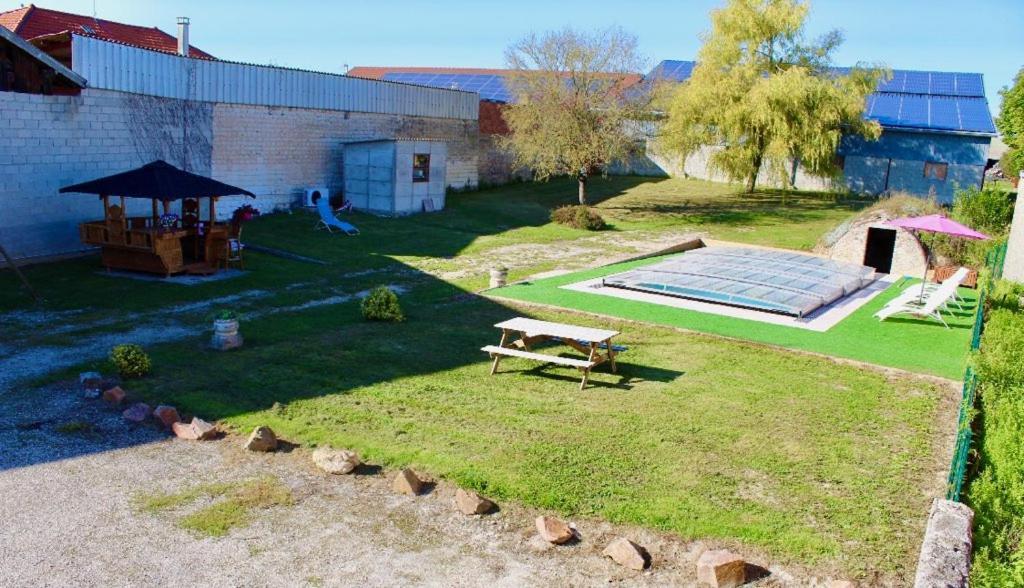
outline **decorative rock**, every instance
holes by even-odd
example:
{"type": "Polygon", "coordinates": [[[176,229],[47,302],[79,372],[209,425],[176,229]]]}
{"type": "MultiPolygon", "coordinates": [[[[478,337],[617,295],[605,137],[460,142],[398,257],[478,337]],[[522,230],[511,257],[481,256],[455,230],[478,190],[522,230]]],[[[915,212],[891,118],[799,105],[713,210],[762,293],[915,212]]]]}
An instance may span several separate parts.
{"type": "Polygon", "coordinates": [[[190,426],[195,430],[198,440],[209,440],[215,438],[217,434],[216,426],[197,417],[194,416],[190,426]]]}
{"type": "Polygon", "coordinates": [[[186,440],[208,440],[216,437],[216,430],[215,426],[198,418],[194,417],[191,422],[187,424],[180,422],[173,423],[170,428],[176,437],[186,440]]]}
{"type": "Polygon", "coordinates": [[[119,405],[126,399],[126,392],[118,386],[114,386],[113,388],[108,389],[103,392],[103,399],[107,402],[115,406],[119,405]]]}
{"type": "Polygon", "coordinates": [[[175,423],[180,422],[180,417],[177,411],[174,407],[165,405],[160,405],[152,412],[158,421],[167,429],[171,429],[175,423]]]}
{"type": "Polygon", "coordinates": [[[395,492],[415,496],[419,494],[423,487],[423,482],[412,469],[401,469],[394,479],[392,487],[395,492]]]}
{"type": "Polygon", "coordinates": [[[131,422],[140,423],[146,420],[152,414],[152,409],[147,404],[141,403],[137,403],[132,405],[123,412],[123,418],[131,422]]]}
{"type": "Polygon", "coordinates": [[[626,538],[618,538],[608,545],[602,553],[604,556],[609,557],[617,563],[627,568],[638,571],[642,571],[648,565],[648,560],[644,549],[626,538]]]}
{"type": "Polygon", "coordinates": [[[192,427],[191,423],[185,423],[179,422],[177,423],[173,423],[171,429],[175,436],[181,439],[188,440],[199,440],[198,432],[192,427]]]}
{"type": "Polygon", "coordinates": [[[87,388],[83,393],[83,397],[90,400],[94,400],[100,398],[101,392],[99,388],[87,388]]]}
{"type": "Polygon", "coordinates": [[[742,585],[745,581],[745,562],[742,557],[725,550],[711,550],[702,554],[697,563],[697,578],[698,582],[717,588],[735,588],[742,585]]]}
{"type": "Polygon", "coordinates": [[[254,429],[243,447],[247,450],[257,452],[271,452],[276,450],[278,446],[278,441],[274,433],[269,427],[259,426],[254,429]]]}
{"type": "Polygon", "coordinates": [[[102,377],[100,373],[93,371],[85,372],[80,373],[79,378],[80,384],[85,388],[94,388],[99,387],[102,381],[102,377]]]}
{"type": "Polygon", "coordinates": [[[330,474],[342,475],[351,473],[362,463],[356,453],[345,449],[336,450],[328,446],[324,446],[316,449],[313,453],[312,458],[315,464],[321,469],[330,474]]]}
{"type": "Polygon", "coordinates": [[[574,532],[572,528],[562,520],[553,517],[543,516],[539,516],[535,522],[539,534],[545,541],[555,544],[563,544],[574,538],[574,532]]]}
{"type": "Polygon", "coordinates": [[[493,502],[472,491],[467,491],[460,488],[456,491],[455,498],[455,504],[459,511],[466,515],[476,515],[483,514],[493,509],[495,505],[493,502]]]}

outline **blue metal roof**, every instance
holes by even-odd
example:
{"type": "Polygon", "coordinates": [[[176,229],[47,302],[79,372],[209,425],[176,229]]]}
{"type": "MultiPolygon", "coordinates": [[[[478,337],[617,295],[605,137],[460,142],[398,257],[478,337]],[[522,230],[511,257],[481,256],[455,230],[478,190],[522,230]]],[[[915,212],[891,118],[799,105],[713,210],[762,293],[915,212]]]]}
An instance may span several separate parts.
{"type": "MultiPolygon", "coordinates": [[[[995,135],[996,131],[985,94],[982,74],[974,73],[894,70],[892,79],[880,83],[877,91],[869,96],[865,108],[865,117],[877,121],[885,128],[985,134],[995,135]]],[[[691,77],[696,61],[664,60],[648,74],[645,81],[664,80],[682,82],[691,77]]],[[[833,68],[836,73],[845,74],[851,68],[833,68]]]]}

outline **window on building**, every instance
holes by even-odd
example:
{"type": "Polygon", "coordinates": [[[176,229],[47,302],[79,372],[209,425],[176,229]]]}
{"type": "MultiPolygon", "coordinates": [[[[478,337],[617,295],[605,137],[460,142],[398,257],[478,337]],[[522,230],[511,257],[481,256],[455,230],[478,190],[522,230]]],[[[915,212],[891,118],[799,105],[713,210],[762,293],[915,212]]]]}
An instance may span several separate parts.
{"type": "Polygon", "coordinates": [[[925,162],[924,167],[924,177],[927,179],[933,179],[941,181],[945,181],[947,177],[948,167],[948,163],[934,162],[925,162]]]}
{"type": "Polygon", "coordinates": [[[413,182],[429,182],[430,155],[429,154],[414,154],[413,159],[413,182]]]}

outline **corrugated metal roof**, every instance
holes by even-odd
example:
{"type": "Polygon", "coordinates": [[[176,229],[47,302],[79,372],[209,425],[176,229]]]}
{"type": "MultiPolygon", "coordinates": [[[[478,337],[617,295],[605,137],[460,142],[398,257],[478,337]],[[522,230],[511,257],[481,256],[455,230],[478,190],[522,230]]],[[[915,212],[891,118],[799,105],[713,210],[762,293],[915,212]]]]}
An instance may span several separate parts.
{"type": "MultiPolygon", "coordinates": [[[[346,75],[421,85],[432,87],[468,91],[478,93],[481,100],[508,103],[513,101],[514,97],[505,80],[514,71],[506,69],[432,67],[366,67],[360,66],[350,70],[346,75]]],[[[643,79],[639,74],[608,74],[622,76],[622,87],[629,87],[643,79]]]]}
{"type": "MultiPolygon", "coordinates": [[[[888,128],[995,135],[996,131],[985,94],[982,74],[977,73],[894,70],[892,79],[879,83],[878,90],[867,98],[864,115],[888,128]]],[[[691,77],[696,61],[664,60],[653,69],[644,80],[650,82],[661,80],[683,82],[691,77]]],[[[850,68],[838,68],[833,69],[837,74],[846,74],[850,68]]]]}
{"type": "Polygon", "coordinates": [[[72,35],[72,69],[86,78],[90,87],[171,98],[226,103],[409,115],[467,120],[476,120],[478,116],[478,97],[471,93],[294,69],[212,60],[196,59],[147,50],[85,36],[72,35]]]}

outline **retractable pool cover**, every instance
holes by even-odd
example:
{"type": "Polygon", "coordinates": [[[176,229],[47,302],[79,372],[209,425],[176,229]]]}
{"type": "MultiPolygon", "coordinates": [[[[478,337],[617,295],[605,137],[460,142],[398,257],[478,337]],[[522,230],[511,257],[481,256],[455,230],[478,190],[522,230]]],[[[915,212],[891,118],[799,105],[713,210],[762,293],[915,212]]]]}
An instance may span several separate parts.
{"type": "Polygon", "coordinates": [[[714,246],[694,250],[668,260],[607,277],[602,281],[605,286],[655,293],[802,317],[866,286],[875,279],[875,269],[853,263],[839,262],[805,254],[743,247],[714,246]]]}

